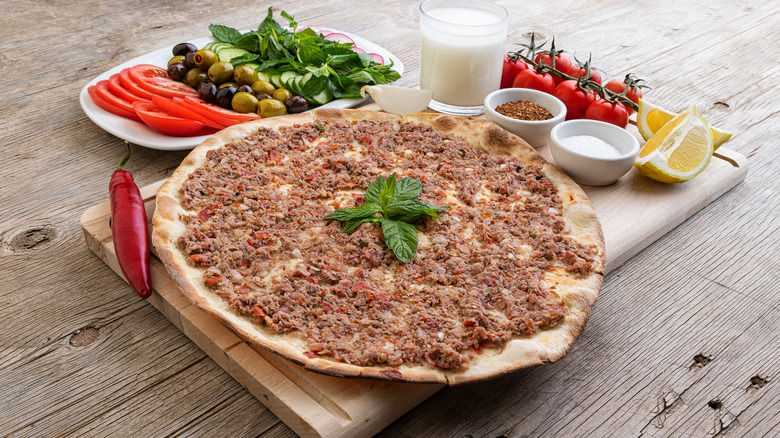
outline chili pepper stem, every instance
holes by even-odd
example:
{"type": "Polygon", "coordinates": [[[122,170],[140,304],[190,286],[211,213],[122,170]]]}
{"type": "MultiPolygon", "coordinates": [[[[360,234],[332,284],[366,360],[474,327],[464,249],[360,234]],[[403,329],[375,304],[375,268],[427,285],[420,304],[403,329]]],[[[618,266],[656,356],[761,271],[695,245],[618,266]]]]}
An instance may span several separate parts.
{"type": "Polygon", "coordinates": [[[131,145],[129,142],[125,141],[125,142],[127,146],[127,153],[123,159],[120,162],[116,170],[121,170],[130,158],[132,153],[131,145]]]}

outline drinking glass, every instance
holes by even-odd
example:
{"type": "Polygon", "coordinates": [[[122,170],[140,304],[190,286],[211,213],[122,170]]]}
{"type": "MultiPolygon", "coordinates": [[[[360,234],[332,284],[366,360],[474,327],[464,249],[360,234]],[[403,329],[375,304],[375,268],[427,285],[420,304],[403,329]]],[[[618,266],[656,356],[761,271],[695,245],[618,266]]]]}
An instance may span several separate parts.
{"type": "Polygon", "coordinates": [[[505,42],[509,13],[502,6],[483,0],[426,0],[420,6],[421,46],[421,89],[433,90],[433,99],[430,104],[430,108],[443,113],[468,116],[478,115],[484,112],[483,102],[486,95],[500,87],[505,42]]]}

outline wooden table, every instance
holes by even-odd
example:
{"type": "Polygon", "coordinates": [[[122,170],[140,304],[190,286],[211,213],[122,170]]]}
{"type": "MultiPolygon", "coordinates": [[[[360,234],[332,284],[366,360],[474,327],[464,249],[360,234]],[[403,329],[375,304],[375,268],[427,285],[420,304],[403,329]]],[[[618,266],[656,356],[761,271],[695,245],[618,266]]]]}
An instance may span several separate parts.
{"type": "MultiPolygon", "coordinates": [[[[751,166],[746,180],[609,274],[586,330],[569,355],[557,363],[524,371],[482,384],[444,389],[386,428],[379,436],[513,437],[518,436],[780,436],[780,248],[778,136],[780,4],[767,0],[742,3],[722,0],[648,3],[599,1],[562,4],[500,1],[512,14],[508,48],[514,49],[534,31],[582,59],[593,53],[594,64],[615,78],[634,71],[654,88],[646,93],[648,100],[677,111],[695,104],[711,124],[735,133],[728,147],[748,157],[751,166]]],[[[92,123],[80,109],[77,96],[85,83],[109,68],[157,48],[206,35],[210,22],[248,29],[264,18],[266,4],[239,2],[107,2],[3,2],[3,37],[0,41],[0,164],[0,193],[5,211],[0,227],[0,436],[295,436],[293,432],[88,250],[78,222],[82,211],[106,198],[108,178],[125,151],[124,143],[92,123]]],[[[407,67],[399,85],[416,86],[419,81],[418,2],[368,0],[344,2],[289,1],[275,6],[293,14],[300,23],[327,26],[363,36],[398,55],[407,67]]],[[[168,176],[186,154],[137,147],[128,168],[142,187],[168,176]]]]}

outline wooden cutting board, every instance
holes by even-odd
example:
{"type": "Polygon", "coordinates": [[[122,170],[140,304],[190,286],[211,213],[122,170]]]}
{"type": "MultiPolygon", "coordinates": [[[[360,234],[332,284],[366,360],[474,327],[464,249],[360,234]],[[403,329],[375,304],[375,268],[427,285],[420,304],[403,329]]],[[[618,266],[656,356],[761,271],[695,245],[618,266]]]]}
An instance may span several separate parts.
{"type": "MultiPolygon", "coordinates": [[[[368,436],[376,433],[440,389],[443,385],[396,383],[331,377],[310,372],[258,347],[251,346],[214,318],[192,305],[170,278],[161,262],[153,257],[151,263],[152,282],[155,293],[147,300],[261,402],[298,434],[304,437],[335,437],[368,436]]],[[[616,183],[607,187],[583,187],[595,207],[605,234],[608,272],[678,225],[744,179],[748,169],[746,157],[727,149],[721,148],[704,173],[689,182],[673,185],[657,183],[640,175],[633,169],[616,183]]],[[[110,208],[107,201],[87,209],[81,217],[82,230],[88,247],[118,274],[122,275],[116,260],[109,223],[110,208]]],[[[155,208],[155,195],[163,181],[140,189],[146,204],[147,217],[150,222],[155,208]]],[[[539,151],[550,161],[550,154],[546,148],[539,151]]]]}

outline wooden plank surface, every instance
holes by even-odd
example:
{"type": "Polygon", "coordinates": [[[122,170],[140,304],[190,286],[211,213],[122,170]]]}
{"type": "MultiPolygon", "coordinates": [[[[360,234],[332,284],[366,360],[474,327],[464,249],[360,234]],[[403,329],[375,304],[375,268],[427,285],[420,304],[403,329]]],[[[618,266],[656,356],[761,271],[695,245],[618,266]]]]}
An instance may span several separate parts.
{"type": "MultiPolygon", "coordinates": [[[[190,303],[169,276],[160,262],[154,257],[150,265],[155,293],[148,300],[208,355],[299,435],[307,437],[331,437],[364,436],[376,433],[440,389],[442,385],[390,383],[358,379],[344,379],[315,374],[285,360],[262,348],[248,345],[220,322],[190,303]]],[[[735,152],[723,148],[718,155],[727,159],[716,159],[694,183],[672,187],[649,181],[632,171],[611,187],[583,187],[593,202],[603,226],[607,250],[607,273],[661,236],[743,180],[747,173],[747,159],[735,152]],[[649,204],[665,214],[646,214],[649,204]],[[622,226],[627,219],[639,233],[622,226]]],[[[117,262],[109,226],[110,210],[107,201],[86,210],[80,219],[87,246],[118,274],[122,274],[117,262]]],[[[149,219],[153,215],[155,194],[162,181],[141,189],[149,219]]],[[[549,157],[547,149],[541,151],[549,157]]]]}
{"type": "MultiPolygon", "coordinates": [[[[583,59],[592,51],[594,63],[614,78],[633,71],[654,87],[645,93],[648,100],[676,111],[695,104],[709,122],[735,134],[727,147],[749,158],[750,168],[746,180],[610,273],[589,323],[575,349],[562,361],[482,384],[441,390],[378,434],[385,437],[450,436],[728,436],[780,436],[780,390],[777,382],[780,365],[780,260],[777,140],[779,136],[780,68],[775,61],[780,28],[780,4],[771,0],[744,2],[710,0],[639,2],[515,2],[496,0],[510,10],[509,48],[516,48],[533,30],[583,59]]],[[[0,44],[0,197],[5,207],[0,227],[0,407],[0,436],[179,436],[290,437],[296,434],[149,303],[140,300],[120,278],[85,246],[78,219],[83,211],[105,199],[109,176],[124,153],[124,144],[86,119],[76,97],[84,84],[107,69],[159,47],[202,36],[211,22],[246,28],[259,23],[269,3],[194,1],[175,3],[78,0],[70,3],[3,1],[4,31],[0,44]]],[[[399,85],[414,86],[419,82],[418,2],[290,0],[274,7],[291,12],[299,22],[331,27],[364,36],[401,57],[407,69],[399,85]]],[[[142,187],[165,178],[187,153],[137,148],[128,168],[142,187]]]]}

